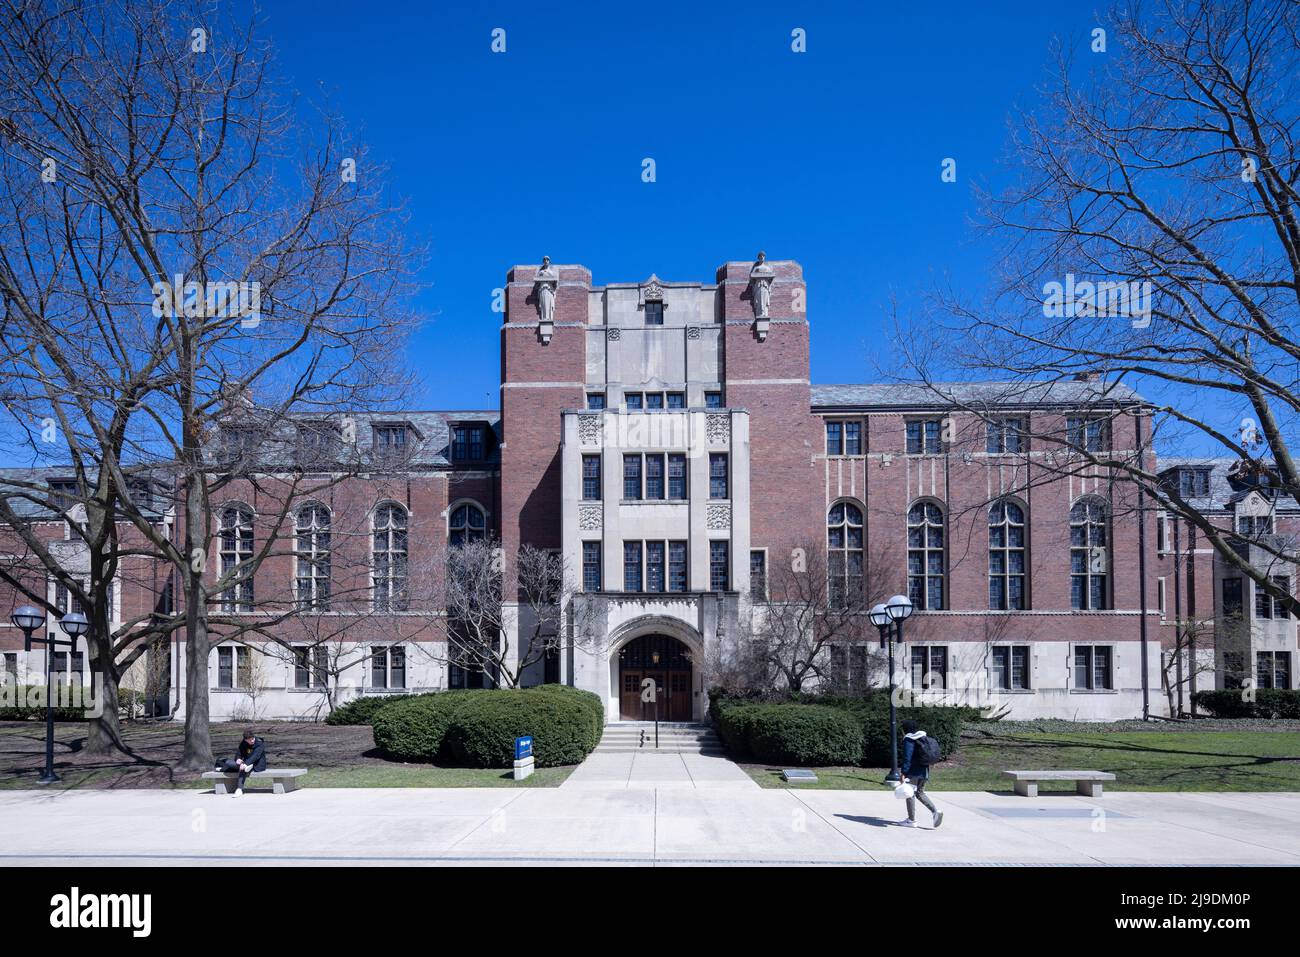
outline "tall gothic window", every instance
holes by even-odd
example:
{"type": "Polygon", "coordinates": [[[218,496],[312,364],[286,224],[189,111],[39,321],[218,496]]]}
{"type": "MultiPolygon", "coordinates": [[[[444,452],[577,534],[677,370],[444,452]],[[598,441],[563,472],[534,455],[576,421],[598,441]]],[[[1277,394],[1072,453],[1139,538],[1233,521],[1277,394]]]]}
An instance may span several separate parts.
{"type": "Polygon", "coordinates": [[[374,518],[372,576],[374,606],[376,610],[403,611],[407,609],[408,596],[407,587],[408,534],[407,513],[401,506],[390,503],[377,507],[374,518]]]}
{"type": "Polygon", "coordinates": [[[311,504],[299,509],[296,518],[296,597],[300,608],[329,611],[331,570],[330,552],[331,518],[329,509],[320,504],[311,504]]]}
{"type": "Polygon", "coordinates": [[[989,508],[989,608],[995,610],[1022,610],[1026,608],[1026,568],[1025,521],[1023,509],[1016,503],[1009,501],[998,501],[989,508]]]}
{"type": "Polygon", "coordinates": [[[486,536],[486,525],[484,512],[476,506],[471,504],[465,504],[456,508],[452,513],[449,523],[449,545],[456,546],[470,541],[483,540],[486,536]]]}
{"type": "MultiPolygon", "coordinates": [[[[220,552],[222,578],[253,558],[253,512],[242,505],[229,505],[222,509],[220,521],[220,552]]],[[[236,581],[222,593],[222,611],[227,612],[253,612],[254,593],[253,579],[250,571],[245,567],[240,573],[246,576],[236,581]]]]}
{"type": "Polygon", "coordinates": [[[915,608],[925,610],[942,610],[945,606],[944,513],[936,503],[922,502],[912,506],[908,513],[908,594],[915,608]]]}
{"type": "Polygon", "coordinates": [[[1079,610],[1095,610],[1108,608],[1108,507],[1102,499],[1088,498],[1076,502],[1070,513],[1071,559],[1071,594],[1072,608],[1079,610]]]}
{"type": "Polygon", "coordinates": [[[863,557],[864,537],[862,511],[854,504],[843,502],[835,505],[829,510],[827,520],[827,532],[829,587],[829,598],[834,605],[841,606],[862,599],[864,561],[863,557]]]}

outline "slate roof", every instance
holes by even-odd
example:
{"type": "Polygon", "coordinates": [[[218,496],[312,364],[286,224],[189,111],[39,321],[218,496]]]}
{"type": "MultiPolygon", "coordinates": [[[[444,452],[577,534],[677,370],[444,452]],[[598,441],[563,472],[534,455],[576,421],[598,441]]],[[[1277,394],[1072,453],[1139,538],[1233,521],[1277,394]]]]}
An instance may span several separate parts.
{"type": "MultiPolygon", "coordinates": [[[[1242,460],[1234,457],[1192,457],[1162,456],[1157,458],[1157,474],[1168,475],[1182,468],[1208,468],[1210,472],[1209,496],[1187,500],[1195,509],[1204,513],[1219,510],[1225,510],[1261,487],[1253,483],[1240,481],[1229,477],[1230,470],[1242,460]]],[[[1289,496],[1278,496],[1275,503],[1276,510],[1280,512],[1299,512],[1300,508],[1289,496]]],[[[1268,486],[1262,486],[1263,490],[1268,491],[1268,486]]]]}
{"type": "MultiPolygon", "coordinates": [[[[355,425],[356,451],[339,456],[338,460],[348,468],[364,468],[368,465],[380,466],[373,458],[375,426],[406,423],[414,430],[407,437],[407,455],[400,461],[403,469],[437,469],[453,467],[450,457],[451,424],[461,422],[485,423],[491,434],[485,444],[485,457],[469,467],[492,468],[499,464],[499,448],[502,436],[499,410],[450,410],[428,411],[394,410],[390,411],[312,416],[302,415],[278,422],[268,437],[263,440],[256,459],[259,469],[290,468],[300,462],[298,428],[314,422],[329,422],[340,428],[345,419],[350,417],[355,425]]],[[[209,447],[210,460],[216,466],[224,459],[219,434],[209,447]]],[[[256,411],[244,421],[230,420],[231,428],[256,428],[256,411]]]]}
{"type": "MultiPolygon", "coordinates": [[[[41,502],[33,499],[39,499],[43,493],[28,485],[35,485],[46,489],[52,479],[71,479],[76,475],[72,465],[64,465],[23,468],[0,468],[0,494],[5,497],[15,514],[21,518],[44,519],[55,519],[59,514],[41,502]]],[[[146,515],[151,511],[160,517],[162,513],[156,506],[165,501],[169,492],[163,470],[159,469],[153,473],[154,496],[150,507],[143,510],[146,515]]]]}
{"type": "Polygon", "coordinates": [[[1001,407],[1079,406],[1105,404],[1125,405],[1142,402],[1141,396],[1125,384],[1078,380],[1024,382],[969,382],[935,383],[929,385],[882,383],[815,385],[811,386],[813,408],[865,407],[885,409],[944,408],[956,405],[977,407],[984,404],[1001,407]]]}

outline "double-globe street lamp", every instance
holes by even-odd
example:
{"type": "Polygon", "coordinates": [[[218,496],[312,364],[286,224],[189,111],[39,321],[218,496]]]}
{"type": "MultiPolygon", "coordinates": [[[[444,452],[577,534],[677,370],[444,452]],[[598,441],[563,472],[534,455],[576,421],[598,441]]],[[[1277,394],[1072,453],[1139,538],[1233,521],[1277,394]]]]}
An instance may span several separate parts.
{"type": "Polygon", "coordinates": [[[15,609],[10,619],[24,634],[24,651],[30,653],[33,642],[46,645],[46,758],[44,772],[38,780],[39,784],[51,784],[59,780],[53,769],[54,725],[54,711],[52,669],[52,661],[55,648],[64,644],[71,651],[77,639],[89,630],[89,623],[85,615],[79,612],[71,612],[61,619],[60,624],[69,639],[58,639],[51,630],[44,638],[34,638],[32,634],[46,622],[45,612],[33,606],[26,605],[15,609]]]}
{"type": "Polygon", "coordinates": [[[898,764],[897,743],[897,719],[895,698],[894,644],[902,642],[903,622],[914,612],[913,604],[906,595],[899,594],[880,604],[875,605],[868,614],[870,622],[878,628],[882,648],[888,647],[890,692],[889,700],[891,769],[884,781],[888,784],[895,784],[901,780],[898,764]]]}

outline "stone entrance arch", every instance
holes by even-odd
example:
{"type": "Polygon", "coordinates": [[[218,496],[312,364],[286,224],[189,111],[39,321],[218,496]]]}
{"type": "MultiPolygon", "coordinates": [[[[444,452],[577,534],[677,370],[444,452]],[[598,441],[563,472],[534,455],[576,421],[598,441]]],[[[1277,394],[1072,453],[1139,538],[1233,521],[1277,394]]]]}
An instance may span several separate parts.
{"type": "Polygon", "coordinates": [[[607,710],[610,720],[649,720],[653,715],[653,707],[638,711],[635,706],[644,678],[652,676],[663,690],[660,702],[660,720],[703,721],[707,710],[707,696],[704,686],[704,641],[699,632],[679,619],[657,616],[644,616],[623,624],[611,636],[609,659],[609,696],[607,710]],[[661,656],[657,664],[648,657],[652,651],[661,656]],[[624,688],[624,682],[635,682],[635,688],[624,688]],[[682,704],[681,695],[687,695],[690,704],[682,704]]]}

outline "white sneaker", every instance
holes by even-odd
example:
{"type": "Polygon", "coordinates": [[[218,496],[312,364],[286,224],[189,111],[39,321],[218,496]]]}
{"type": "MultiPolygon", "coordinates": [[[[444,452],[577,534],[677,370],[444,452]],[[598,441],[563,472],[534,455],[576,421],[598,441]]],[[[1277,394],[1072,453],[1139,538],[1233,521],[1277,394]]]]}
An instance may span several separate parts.
{"type": "Polygon", "coordinates": [[[235,797],[239,797],[243,795],[242,789],[235,789],[233,796],[235,797]]]}
{"type": "Polygon", "coordinates": [[[904,819],[898,822],[898,826],[905,827],[916,827],[915,821],[909,819],[904,819]]]}

